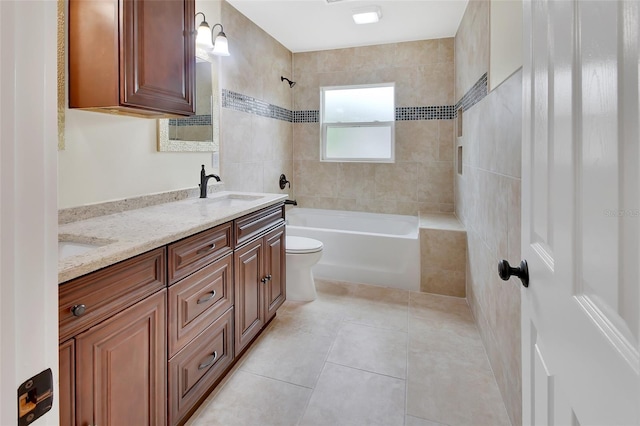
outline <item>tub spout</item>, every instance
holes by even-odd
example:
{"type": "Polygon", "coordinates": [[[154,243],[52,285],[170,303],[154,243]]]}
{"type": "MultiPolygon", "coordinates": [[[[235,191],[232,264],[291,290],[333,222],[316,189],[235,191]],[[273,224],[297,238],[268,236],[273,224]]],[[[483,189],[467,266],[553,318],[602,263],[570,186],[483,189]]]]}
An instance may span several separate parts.
{"type": "Polygon", "coordinates": [[[285,200],[284,204],[286,205],[290,205],[297,206],[297,202],[294,198],[294,200],[286,199],[288,200],[285,200]]]}

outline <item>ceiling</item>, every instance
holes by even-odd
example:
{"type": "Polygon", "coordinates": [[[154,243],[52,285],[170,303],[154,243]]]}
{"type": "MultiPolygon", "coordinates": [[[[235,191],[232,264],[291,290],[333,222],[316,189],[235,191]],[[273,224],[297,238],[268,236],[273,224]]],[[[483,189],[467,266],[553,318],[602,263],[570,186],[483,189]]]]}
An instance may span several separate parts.
{"type": "Polygon", "coordinates": [[[343,0],[329,3],[325,0],[226,0],[234,7],[294,53],[409,41],[449,37],[455,36],[467,4],[467,0],[343,0]],[[356,25],[352,18],[352,10],[377,4],[382,10],[382,19],[376,24],[356,25]]]}

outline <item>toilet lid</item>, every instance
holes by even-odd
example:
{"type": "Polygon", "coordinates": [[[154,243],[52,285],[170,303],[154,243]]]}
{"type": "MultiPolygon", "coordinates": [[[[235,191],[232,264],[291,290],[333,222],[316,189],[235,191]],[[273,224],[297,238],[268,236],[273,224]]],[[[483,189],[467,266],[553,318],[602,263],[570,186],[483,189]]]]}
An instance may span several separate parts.
{"type": "Polygon", "coordinates": [[[286,236],[286,253],[309,253],[321,251],[323,247],[323,243],[320,241],[311,238],[295,236],[286,236]]]}

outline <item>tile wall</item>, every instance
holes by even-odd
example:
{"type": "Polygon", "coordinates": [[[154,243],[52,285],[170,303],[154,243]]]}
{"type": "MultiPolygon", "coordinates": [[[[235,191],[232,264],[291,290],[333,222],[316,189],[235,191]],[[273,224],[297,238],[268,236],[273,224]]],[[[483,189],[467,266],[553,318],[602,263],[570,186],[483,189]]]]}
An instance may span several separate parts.
{"type": "MultiPolygon", "coordinates": [[[[513,263],[520,262],[521,115],[522,91],[521,72],[519,71],[474,105],[463,111],[462,136],[457,138],[456,145],[462,147],[462,174],[455,174],[455,212],[467,231],[467,245],[466,297],[477,323],[495,376],[513,426],[521,424],[520,284],[518,280],[501,281],[497,274],[497,264],[500,259],[507,259],[513,263]]],[[[470,0],[456,38],[456,97],[459,101],[464,94],[470,92],[480,77],[488,71],[488,53],[489,9],[488,0],[470,0]]]]}
{"type": "Polygon", "coordinates": [[[229,42],[231,56],[221,58],[219,83],[223,93],[221,113],[220,156],[220,173],[227,190],[281,193],[278,183],[280,174],[285,173],[290,181],[293,174],[292,154],[293,144],[293,125],[291,120],[282,120],[276,113],[269,115],[269,105],[273,111],[292,111],[293,93],[288,84],[281,82],[280,76],[291,76],[292,53],[251,21],[226,2],[222,2],[222,19],[229,42]],[[266,108],[267,114],[259,114],[257,110],[248,109],[246,105],[266,108]]]}
{"type": "Polygon", "coordinates": [[[453,185],[453,153],[454,71],[454,38],[440,39],[293,54],[294,106],[294,141],[293,156],[295,196],[300,205],[305,207],[401,214],[416,214],[420,212],[452,212],[454,208],[453,185]],[[320,140],[318,118],[320,87],[327,86],[392,82],[396,82],[396,164],[320,162],[320,140]]]}

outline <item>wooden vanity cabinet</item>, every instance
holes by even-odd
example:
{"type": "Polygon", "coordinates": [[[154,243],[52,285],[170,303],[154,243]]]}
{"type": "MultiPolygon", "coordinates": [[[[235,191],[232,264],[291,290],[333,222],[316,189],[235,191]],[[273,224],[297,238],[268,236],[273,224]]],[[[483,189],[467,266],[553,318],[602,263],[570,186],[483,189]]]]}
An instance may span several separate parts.
{"type": "Polygon", "coordinates": [[[234,325],[233,254],[232,221],[183,239],[168,246],[169,303],[168,324],[168,390],[169,394],[168,415],[169,425],[175,425],[183,423],[227,370],[234,360],[234,325]]]}
{"type": "Polygon", "coordinates": [[[286,298],[284,204],[279,203],[167,245],[62,284],[59,288],[60,425],[182,425],[229,370],[237,358],[275,315],[286,298]]]}
{"type": "Polygon", "coordinates": [[[68,22],[69,92],[69,107],[154,118],[165,116],[186,116],[194,114],[195,50],[195,0],[69,0],[68,22]]]}
{"type": "Polygon", "coordinates": [[[262,329],[273,317],[286,298],[285,243],[284,208],[281,204],[244,217],[236,221],[236,238],[244,244],[234,252],[235,280],[236,353],[240,354],[262,329]],[[243,239],[243,235],[251,235],[243,239]]]}
{"type": "Polygon", "coordinates": [[[76,407],[77,423],[81,425],[166,425],[166,324],[165,320],[166,304],[166,290],[162,290],[107,320],[75,337],[76,349],[76,407]]]}
{"type": "Polygon", "coordinates": [[[60,285],[59,295],[60,363],[60,420],[62,425],[108,425],[119,426],[125,424],[166,425],[166,253],[164,248],[160,248],[60,285]]]}

